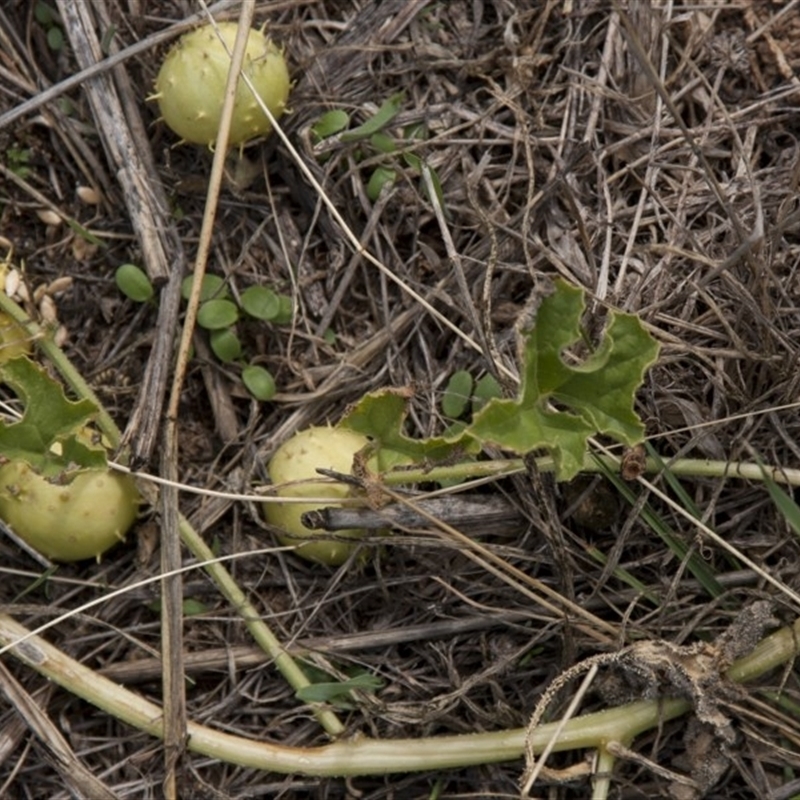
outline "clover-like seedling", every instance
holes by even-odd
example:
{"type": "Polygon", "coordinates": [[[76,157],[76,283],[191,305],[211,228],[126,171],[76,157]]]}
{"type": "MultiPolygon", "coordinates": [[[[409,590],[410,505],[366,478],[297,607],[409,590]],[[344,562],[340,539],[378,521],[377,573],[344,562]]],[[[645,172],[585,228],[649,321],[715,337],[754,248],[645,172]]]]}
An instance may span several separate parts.
{"type": "MultiPolygon", "coordinates": [[[[238,304],[233,300],[224,279],[217,275],[205,274],[202,279],[197,325],[208,332],[209,344],[214,355],[224,364],[242,364],[242,383],[254,399],[264,402],[272,399],[277,391],[274,378],[267,369],[259,365],[243,363],[244,349],[236,331],[236,325],[243,312],[251,319],[282,325],[290,323],[293,317],[294,309],[292,298],[288,295],[278,294],[268,287],[252,286],[241,293],[238,304]]],[[[132,264],[124,264],[115,271],[115,280],[121,292],[135,302],[149,302],[153,300],[155,290],[144,271],[132,264]]],[[[191,296],[194,276],[190,275],[183,280],[181,289],[183,298],[187,301],[191,296]]],[[[6,342],[3,315],[0,315],[0,364],[3,360],[3,348],[12,346],[6,342]]],[[[17,349],[9,349],[11,356],[20,354],[17,349]]]]}
{"type": "Polygon", "coordinates": [[[323,114],[311,127],[311,134],[319,161],[326,161],[330,155],[332,144],[358,143],[355,160],[368,159],[369,163],[374,163],[376,156],[382,157],[382,163],[378,163],[371,171],[365,187],[367,197],[373,202],[377,201],[383,192],[393,187],[403,172],[420,176],[420,187],[430,195],[429,187],[423,176],[423,170],[428,172],[435,197],[429,197],[446,211],[441,181],[435,169],[414,151],[416,145],[429,137],[424,125],[417,124],[404,127],[401,138],[388,133],[387,128],[401,111],[404,98],[402,91],[386,99],[374,114],[358,127],[349,128],[350,116],[342,109],[334,109],[323,114]]]}

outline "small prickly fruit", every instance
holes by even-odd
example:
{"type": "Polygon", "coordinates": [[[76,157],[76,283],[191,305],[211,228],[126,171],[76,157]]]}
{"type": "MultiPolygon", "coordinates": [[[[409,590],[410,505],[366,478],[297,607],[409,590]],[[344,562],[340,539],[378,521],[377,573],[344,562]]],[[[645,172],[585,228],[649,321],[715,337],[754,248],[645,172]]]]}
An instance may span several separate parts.
{"type": "Polygon", "coordinates": [[[302,514],[322,507],[338,505],[336,501],[350,496],[350,488],[342,483],[333,483],[316,473],[319,467],[350,475],[355,454],[364,448],[370,440],[357,433],[342,428],[311,427],[300,432],[282,444],[274,454],[268,466],[269,477],[274,484],[290,484],[278,489],[279,497],[329,497],[331,502],[302,504],[264,503],[262,507],[265,519],[279,530],[278,539],[282,544],[289,545],[301,543],[296,552],[307,559],[330,565],[341,565],[351,554],[366,531],[356,529],[337,531],[334,537],[326,539],[323,532],[309,530],[301,521],[302,514]],[[356,540],[351,543],[342,539],[356,540]]]}
{"type": "MultiPolygon", "coordinates": [[[[156,80],[157,99],[162,117],[169,127],[185,141],[213,145],[217,135],[230,63],[230,57],[213,27],[208,25],[184,35],[166,56],[156,80]]],[[[290,88],[289,74],[283,54],[263,33],[254,29],[249,32],[242,69],[273,116],[277,119],[284,111],[290,88]]],[[[270,132],[270,122],[244,81],[240,78],[237,87],[229,140],[231,146],[270,132]]],[[[231,52],[236,36],[237,22],[218,23],[219,33],[231,52]]]]}
{"type": "Polygon", "coordinates": [[[41,476],[26,462],[14,460],[0,467],[0,517],[21,539],[48,558],[68,562],[97,557],[123,539],[136,517],[140,498],[131,476],[104,469],[95,469],[79,472],[69,483],[61,484],[52,482],[41,476]]]}
{"type": "Polygon", "coordinates": [[[32,347],[30,338],[23,327],[7,314],[0,312],[0,363],[5,363],[11,359],[30,354],[32,347]]]}

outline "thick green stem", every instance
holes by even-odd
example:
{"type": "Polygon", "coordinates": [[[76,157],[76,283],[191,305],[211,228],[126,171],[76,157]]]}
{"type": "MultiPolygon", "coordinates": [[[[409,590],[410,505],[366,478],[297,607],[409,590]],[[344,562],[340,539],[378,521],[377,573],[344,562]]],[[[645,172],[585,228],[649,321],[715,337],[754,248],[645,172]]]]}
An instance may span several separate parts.
{"type": "MultiPolygon", "coordinates": [[[[301,668],[276,637],[225,567],[215,560],[214,554],[202,538],[192,527],[186,519],[181,516],[179,528],[182,541],[199,561],[203,562],[205,569],[221,592],[237,611],[258,645],[273,658],[276,666],[289,685],[296,690],[308,686],[310,682],[301,668]]],[[[332,711],[320,705],[314,711],[316,717],[327,733],[332,736],[339,736],[344,730],[343,725],[332,711]]]]}
{"type": "Polygon", "coordinates": [[[595,767],[595,775],[592,787],[592,800],[606,800],[610,791],[612,774],[615,758],[605,747],[601,746],[598,750],[597,761],[595,767]]]}
{"type": "MultiPolygon", "coordinates": [[[[316,776],[350,776],[451,768],[513,760],[521,757],[525,743],[525,729],[516,729],[487,733],[398,740],[376,740],[362,738],[309,748],[285,746],[242,738],[190,722],[188,750],[230,763],[281,773],[295,773],[316,776]]],[[[162,713],[160,707],[121,687],[71,659],[6,615],[0,615],[0,640],[17,658],[49,679],[120,720],[157,737],[162,735],[162,713]]],[[[641,701],[572,719],[562,725],[555,723],[542,725],[534,731],[532,738],[534,753],[541,753],[559,729],[553,750],[558,751],[601,747],[612,741],[628,743],[641,733],[688,712],[692,705],[684,699],[669,698],[657,701],[641,701]]],[[[750,680],[796,656],[800,624],[799,618],[791,628],[784,628],[766,638],[748,655],[734,663],[726,677],[737,680],[750,680]]]]}

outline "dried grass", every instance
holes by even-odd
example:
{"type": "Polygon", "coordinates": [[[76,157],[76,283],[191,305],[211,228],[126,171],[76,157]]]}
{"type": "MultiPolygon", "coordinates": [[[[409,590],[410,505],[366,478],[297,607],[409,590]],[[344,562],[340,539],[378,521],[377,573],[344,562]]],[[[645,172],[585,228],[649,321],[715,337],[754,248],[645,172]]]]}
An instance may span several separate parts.
{"type": "MultiPolygon", "coordinates": [[[[192,363],[182,399],[179,473],[185,484],[241,492],[263,476],[263,462],[289,432],[334,420],[362,393],[385,386],[414,386],[409,431],[424,436],[442,428],[438,400],[453,369],[515,368],[514,322],[544,276],[562,275],[592,295],[587,326],[597,334],[608,307],[637,312],[664,344],[638,401],[651,440],[663,457],[751,458],[791,467],[800,457],[799,389],[798,82],[794,3],[625,3],[622,17],[601,0],[548,0],[540,3],[258,2],[255,12],[287,50],[297,84],[284,128],[364,246],[392,270],[395,282],[353,253],[339,228],[276,138],[246,151],[255,178],[247,185],[229,184],[220,203],[209,269],[228,278],[234,293],[256,282],[294,292],[300,313],[293,330],[249,326],[246,345],[276,375],[281,391],[274,404],[252,404],[232,371],[203,356],[192,363]],[[313,158],[307,127],[327,108],[343,107],[359,122],[398,90],[406,95],[393,131],[421,123],[430,135],[417,151],[441,179],[446,213],[444,233],[417,175],[401,169],[395,189],[373,204],[364,193],[368,168],[381,160],[356,143],[331,146],[326,161],[313,158]],[[477,353],[404,291],[399,280],[487,350],[477,353]]],[[[440,539],[409,530],[366,567],[334,573],[285,556],[247,555],[271,542],[248,506],[185,494],[180,508],[220,551],[240,553],[232,572],[290,647],[337,674],[356,666],[383,677],[387,687],[344,716],[350,732],[395,738],[522,727],[550,680],[599,648],[578,626],[555,619],[440,539]]],[[[150,266],[83,90],[76,87],[0,126],[0,229],[34,285],[70,275],[73,287],[58,298],[58,316],[69,332],[68,352],[119,420],[141,420],[149,398],[138,392],[158,338],[172,335],[162,316],[121,299],[111,277],[117,264],[133,261],[150,266]],[[45,203],[100,237],[103,247],[89,245],[66,225],[45,225],[36,214],[45,203]],[[23,182],[12,170],[14,148],[31,152],[23,182]],[[92,186],[103,198],[97,206],[81,202],[75,187],[92,186]]],[[[631,507],[619,507],[610,525],[594,532],[564,513],[575,497],[567,488],[525,478],[490,487],[515,498],[528,521],[522,531],[488,530],[483,543],[519,569],[572,597],[629,637],[664,639],[677,645],[717,635],[751,599],[772,596],[760,578],[702,541],[688,523],[655,500],[651,501],[674,532],[702,556],[729,593],[712,603],[631,507]],[[624,567],[664,598],[655,607],[614,578],[613,566],[624,567]],[[588,554],[591,545],[612,559],[606,570],[588,554]]],[[[159,701],[157,590],[134,585],[157,572],[157,517],[138,525],[139,548],[118,547],[99,565],[64,566],[39,586],[36,566],[9,541],[1,541],[4,608],[31,626],[115,588],[130,585],[131,591],[59,626],[50,638],[77,659],[159,701]]],[[[185,581],[184,594],[204,606],[184,627],[189,717],[242,735],[310,746],[325,740],[319,726],[251,643],[236,614],[199,572],[185,581]]],[[[144,100],[164,46],[163,30],[187,17],[186,4],[172,0],[105,0],[120,48],[151,43],[123,63],[136,94],[122,95],[142,113],[154,167],[140,179],[163,188],[169,203],[170,269],[186,269],[196,247],[210,155],[194,147],[178,147],[144,100]]],[[[422,775],[323,780],[269,775],[189,757],[180,772],[181,797],[422,797],[517,796],[520,763],[422,775]]],[[[159,797],[164,755],[150,738],[124,728],[9,660],[8,667],[65,736],[80,762],[117,797],[159,797]]],[[[706,522],[749,557],[794,587],[798,544],[759,486],[707,479],[683,482],[706,522]]],[[[799,767],[797,720],[762,703],[755,689],[732,712],[739,732],[731,764],[707,798],[786,797],[785,774],[799,767]]],[[[77,71],[70,47],[54,52],[26,2],[10,2],[0,12],[0,115],[6,115],[77,71]]],[[[68,792],[44,745],[7,706],[0,713],[0,783],[7,797],[66,797],[68,792]]],[[[668,780],[634,761],[616,766],[614,797],[666,796],[668,780]]],[[[636,750],[667,769],[682,770],[682,721],[635,742],[636,750]]],[[[588,796],[586,782],[553,790],[553,797],[588,796]]],[[[791,671],[783,689],[796,702],[800,687],[791,671]]],[[[596,695],[583,708],[603,707],[596,695]]]]}

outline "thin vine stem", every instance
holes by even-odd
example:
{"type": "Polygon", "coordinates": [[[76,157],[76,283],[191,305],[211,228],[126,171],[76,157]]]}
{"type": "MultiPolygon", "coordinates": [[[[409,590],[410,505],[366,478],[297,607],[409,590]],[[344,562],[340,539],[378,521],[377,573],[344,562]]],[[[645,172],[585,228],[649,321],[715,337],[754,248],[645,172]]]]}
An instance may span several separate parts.
{"type": "MultiPolygon", "coordinates": [[[[481,461],[472,461],[436,467],[412,469],[404,468],[384,473],[380,478],[387,486],[425,482],[448,482],[489,477],[500,477],[524,472],[527,468],[522,457],[481,461]]],[[[674,476],[695,477],[734,478],[763,482],[766,476],[779,484],[800,486],[800,470],[748,462],[735,462],[715,460],[680,458],[667,463],[666,467],[674,476]]],[[[606,470],[619,471],[621,460],[614,456],[587,453],[581,471],[587,473],[600,473],[606,470]]],[[[647,458],[644,467],[645,474],[656,475],[664,470],[664,463],[652,458],[647,458]]],[[[534,460],[538,469],[544,472],[552,471],[555,465],[551,456],[543,456],[534,460]]]]}

